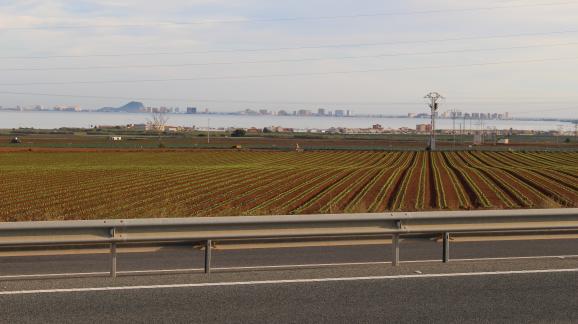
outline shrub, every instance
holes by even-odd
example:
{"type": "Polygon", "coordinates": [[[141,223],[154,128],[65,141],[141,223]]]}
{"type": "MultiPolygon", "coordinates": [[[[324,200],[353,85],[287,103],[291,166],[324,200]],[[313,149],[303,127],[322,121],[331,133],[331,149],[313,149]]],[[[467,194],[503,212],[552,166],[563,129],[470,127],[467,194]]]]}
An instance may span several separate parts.
{"type": "Polygon", "coordinates": [[[242,137],[246,135],[246,131],[243,129],[238,129],[234,130],[231,134],[232,137],[242,137]]]}

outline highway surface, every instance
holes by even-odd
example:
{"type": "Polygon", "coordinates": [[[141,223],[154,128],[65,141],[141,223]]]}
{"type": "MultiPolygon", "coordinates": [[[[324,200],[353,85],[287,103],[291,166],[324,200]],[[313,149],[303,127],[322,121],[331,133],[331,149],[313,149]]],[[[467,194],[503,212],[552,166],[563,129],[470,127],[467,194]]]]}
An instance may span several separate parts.
{"type": "MultiPolygon", "coordinates": [[[[520,322],[577,322],[578,316],[578,240],[549,240],[452,243],[451,255],[458,260],[443,265],[440,261],[440,243],[425,240],[405,241],[402,246],[402,260],[419,262],[407,262],[396,268],[386,263],[391,257],[390,245],[333,246],[237,250],[216,246],[213,265],[219,270],[211,274],[124,275],[115,279],[103,277],[38,280],[0,280],[0,323],[38,322],[134,322],[257,323],[261,322],[282,323],[391,322],[520,322]],[[288,264],[298,265],[315,264],[320,266],[292,270],[273,267],[288,264]],[[273,266],[262,270],[239,269],[239,267],[273,266]],[[324,267],[325,263],[355,263],[344,266],[324,267]],[[478,257],[487,258],[483,260],[467,260],[478,257]],[[527,257],[548,255],[561,257],[527,257]]],[[[105,254],[59,255],[0,257],[0,276],[45,273],[107,271],[109,256],[105,254]]],[[[119,255],[119,270],[131,271],[202,267],[202,252],[189,247],[127,253],[119,255]]]]}

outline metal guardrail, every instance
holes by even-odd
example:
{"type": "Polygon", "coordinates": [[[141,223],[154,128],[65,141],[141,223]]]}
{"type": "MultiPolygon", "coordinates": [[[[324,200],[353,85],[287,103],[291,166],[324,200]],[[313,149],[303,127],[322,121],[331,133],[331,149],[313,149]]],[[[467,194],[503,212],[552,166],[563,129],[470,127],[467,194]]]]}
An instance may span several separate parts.
{"type": "Polygon", "coordinates": [[[76,244],[110,244],[111,258],[110,276],[116,277],[117,243],[154,242],[197,242],[201,241],[205,243],[205,273],[211,273],[211,245],[214,240],[286,238],[316,238],[342,236],[392,235],[393,265],[399,265],[399,235],[416,234],[441,234],[443,239],[443,262],[449,262],[449,238],[451,233],[478,233],[532,231],[578,230],[578,208],[567,209],[499,210],[441,212],[391,213],[367,214],[344,214],[281,216],[225,217],[211,218],[181,218],[73,221],[23,222],[0,223],[0,247],[53,246],[76,244]]]}

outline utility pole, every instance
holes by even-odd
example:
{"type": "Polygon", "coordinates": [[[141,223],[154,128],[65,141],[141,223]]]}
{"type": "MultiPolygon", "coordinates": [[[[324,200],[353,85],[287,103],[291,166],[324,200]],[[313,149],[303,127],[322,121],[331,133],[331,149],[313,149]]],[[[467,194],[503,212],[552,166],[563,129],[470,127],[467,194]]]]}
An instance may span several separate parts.
{"type": "Polygon", "coordinates": [[[207,144],[210,144],[210,118],[208,118],[207,135],[207,144]]]}
{"type": "Polygon", "coordinates": [[[454,108],[453,110],[452,108],[452,112],[453,128],[453,132],[452,130],[453,138],[453,150],[455,150],[456,142],[456,123],[457,113],[458,111],[454,108]]]}
{"type": "Polygon", "coordinates": [[[463,143],[463,132],[462,123],[459,123],[459,130],[460,138],[459,136],[460,145],[464,144],[463,143]]]}
{"type": "Polygon", "coordinates": [[[463,118],[462,130],[461,139],[461,144],[464,145],[465,145],[466,126],[466,116],[464,113],[463,118]]]}
{"type": "Polygon", "coordinates": [[[564,125],[559,125],[561,124],[557,125],[557,133],[555,134],[556,142],[557,146],[559,143],[559,139],[562,134],[563,136],[564,129],[564,125]]]}
{"type": "Polygon", "coordinates": [[[489,131],[490,129],[491,140],[493,145],[495,146],[497,143],[497,130],[495,126],[488,127],[489,131]]]}
{"type": "Polygon", "coordinates": [[[436,92],[431,92],[423,98],[429,99],[429,106],[431,110],[431,130],[429,143],[428,148],[429,151],[435,151],[436,147],[435,138],[435,127],[436,113],[438,109],[439,101],[444,98],[442,95],[436,92]]]}
{"type": "Polygon", "coordinates": [[[482,140],[481,144],[484,145],[485,143],[485,136],[484,121],[482,116],[480,116],[480,126],[481,142],[482,140]]]}

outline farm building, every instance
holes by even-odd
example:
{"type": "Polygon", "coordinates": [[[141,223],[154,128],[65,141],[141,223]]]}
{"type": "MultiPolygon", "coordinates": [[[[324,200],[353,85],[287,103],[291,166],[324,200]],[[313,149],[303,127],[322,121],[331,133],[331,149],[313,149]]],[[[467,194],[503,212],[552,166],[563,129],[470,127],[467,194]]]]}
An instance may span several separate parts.
{"type": "Polygon", "coordinates": [[[483,143],[483,135],[481,134],[474,134],[473,144],[476,145],[482,145],[483,143]]]}
{"type": "Polygon", "coordinates": [[[419,133],[427,133],[431,132],[432,129],[431,124],[420,124],[416,125],[416,131],[419,133]]]}
{"type": "Polygon", "coordinates": [[[246,131],[247,134],[257,134],[261,133],[261,130],[254,127],[250,127],[252,128],[248,128],[246,131]]]}

